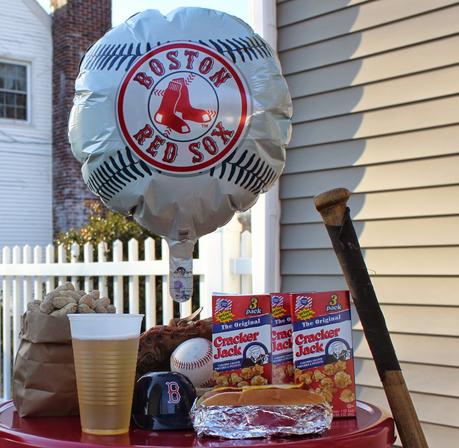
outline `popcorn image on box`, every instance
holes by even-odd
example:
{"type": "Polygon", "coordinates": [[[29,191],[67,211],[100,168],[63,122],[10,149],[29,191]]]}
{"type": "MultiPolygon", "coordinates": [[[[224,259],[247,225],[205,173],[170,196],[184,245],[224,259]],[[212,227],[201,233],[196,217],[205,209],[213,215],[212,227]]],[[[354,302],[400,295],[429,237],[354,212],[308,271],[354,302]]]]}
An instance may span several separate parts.
{"type": "Polygon", "coordinates": [[[321,292],[297,293],[291,294],[291,298],[293,333],[293,353],[295,382],[304,384],[311,390],[322,395],[326,400],[332,404],[334,417],[346,417],[355,416],[356,409],[355,394],[355,384],[352,341],[352,332],[349,291],[333,291],[331,292],[321,292]]]}
{"type": "Polygon", "coordinates": [[[272,380],[273,384],[289,384],[294,382],[293,365],[292,332],[290,294],[277,293],[271,295],[272,329],[272,380]]]}
{"type": "Polygon", "coordinates": [[[272,320],[271,313],[271,295],[224,295],[214,294],[212,298],[212,316],[213,320],[212,333],[213,378],[217,386],[234,386],[241,387],[251,385],[258,385],[271,384],[272,376],[271,325],[272,320]]]}

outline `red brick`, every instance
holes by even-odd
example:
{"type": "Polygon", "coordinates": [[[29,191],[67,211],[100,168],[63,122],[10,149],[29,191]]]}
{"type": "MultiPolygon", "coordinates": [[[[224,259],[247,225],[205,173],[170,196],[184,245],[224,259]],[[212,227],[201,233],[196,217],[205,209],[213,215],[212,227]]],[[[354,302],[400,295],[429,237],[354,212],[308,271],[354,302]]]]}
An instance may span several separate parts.
{"type": "Polygon", "coordinates": [[[111,0],[52,0],[53,10],[53,24],[52,28],[53,40],[53,214],[53,228],[55,234],[72,228],[79,228],[87,222],[87,211],[84,205],[86,200],[95,198],[83,182],[80,163],[73,157],[67,135],[68,119],[72,105],[74,93],[74,85],[78,72],[80,61],[86,50],[106,32],[111,26],[111,0]]]}

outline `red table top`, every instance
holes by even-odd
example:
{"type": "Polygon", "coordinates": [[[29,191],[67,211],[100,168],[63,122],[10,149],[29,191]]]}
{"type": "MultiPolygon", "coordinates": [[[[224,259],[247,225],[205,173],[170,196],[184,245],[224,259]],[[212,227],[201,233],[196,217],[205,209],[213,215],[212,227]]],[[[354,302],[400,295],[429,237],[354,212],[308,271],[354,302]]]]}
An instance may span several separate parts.
{"type": "Polygon", "coordinates": [[[264,439],[236,440],[225,440],[213,438],[204,438],[198,439],[193,431],[146,431],[134,428],[127,434],[118,436],[95,436],[82,433],[78,417],[44,417],[20,418],[11,402],[0,404],[0,448],[33,447],[65,448],[63,447],[78,448],[85,447],[92,448],[104,446],[119,447],[165,447],[240,448],[282,447],[297,448],[389,448],[395,440],[393,420],[384,412],[375,406],[362,402],[357,403],[357,418],[335,419],[330,430],[320,436],[264,439]]]}

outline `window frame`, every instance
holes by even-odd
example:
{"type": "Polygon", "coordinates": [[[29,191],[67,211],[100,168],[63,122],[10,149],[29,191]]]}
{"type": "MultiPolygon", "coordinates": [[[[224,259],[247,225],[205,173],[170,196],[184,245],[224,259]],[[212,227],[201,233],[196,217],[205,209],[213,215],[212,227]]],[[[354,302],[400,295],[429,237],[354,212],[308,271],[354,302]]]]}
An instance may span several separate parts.
{"type": "Polygon", "coordinates": [[[26,69],[26,112],[27,119],[25,120],[13,118],[0,117],[0,124],[5,125],[32,125],[31,83],[31,62],[21,60],[7,59],[3,57],[0,57],[0,63],[14,65],[24,66],[26,69]]]}

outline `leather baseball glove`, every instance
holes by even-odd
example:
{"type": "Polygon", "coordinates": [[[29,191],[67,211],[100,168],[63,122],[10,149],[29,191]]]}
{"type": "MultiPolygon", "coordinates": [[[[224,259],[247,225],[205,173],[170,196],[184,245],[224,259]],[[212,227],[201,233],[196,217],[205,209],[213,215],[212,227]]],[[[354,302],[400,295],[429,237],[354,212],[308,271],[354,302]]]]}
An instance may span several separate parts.
{"type": "Polygon", "coordinates": [[[144,332],[140,337],[136,376],[138,378],[144,374],[151,371],[170,371],[170,357],[175,348],[183,342],[189,339],[201,337],[212,341],[212,325],[211,318],[200,320],[193,320],[198,316],[202,309],[200,308],[190,316],[180,319],[172,319],[168,325],[158,325],[144,332]]]}

